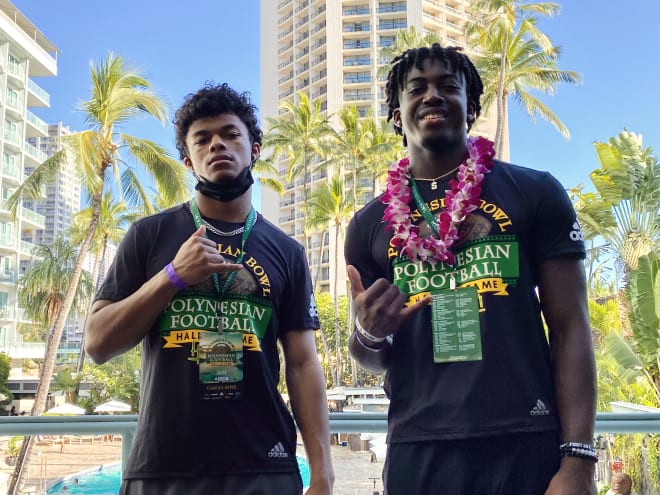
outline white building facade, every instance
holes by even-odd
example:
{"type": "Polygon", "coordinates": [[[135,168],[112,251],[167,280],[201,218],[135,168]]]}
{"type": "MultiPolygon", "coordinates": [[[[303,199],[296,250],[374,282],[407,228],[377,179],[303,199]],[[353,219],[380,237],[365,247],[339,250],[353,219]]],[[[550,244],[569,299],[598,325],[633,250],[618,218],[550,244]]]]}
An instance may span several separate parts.
{"type": "Polygon", "coordinates": [[[13,220],[7,210],[6,200],[23,180],[26,168],[35,167],[46,159],[46,154],[28,141],[32,139],[48,137],[48,125],[31,110],[50,106],[50,95],[34,81],[34,77],[57,76],[57,48],[19,11],[8,0],[0,0],[0,126],[0,151],[2,158],[0,176],[0,352],[6,352],[16,363],[25,358],[36,358],[44,356],[44,344],[24,343],[16,328],[23,319],[17,300],[17,282],[21,263],[33,258],[31,254],[34,244],[22,239],[30,233],[46,229],[45,216],[24,206],[19,206],[17,218],[13,220]]]}

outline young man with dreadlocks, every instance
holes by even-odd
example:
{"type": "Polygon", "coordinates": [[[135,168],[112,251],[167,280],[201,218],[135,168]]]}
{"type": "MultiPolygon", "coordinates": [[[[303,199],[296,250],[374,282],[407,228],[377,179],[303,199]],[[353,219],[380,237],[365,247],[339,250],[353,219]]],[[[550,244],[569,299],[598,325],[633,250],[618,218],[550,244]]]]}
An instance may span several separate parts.
{"type": "Polygon", "coordinates": [[[455,495],[522,494],[528,495],[595,494],[593,471],[596,454],[592,444],[595,415],[595,376],[582,260],[585,252],[576,215],[562,186],[549,174],[495,160],[491,141],[467,136],[480,111],[481,80],[471,61],[458,48],[436,45],[406,51],[393,60],[386,87],[389,116],[408,149],[408,156],[391,165],[385,192],[358,212],[349,225],[345,251],[356,314],[356,328],[349,340],[350,352],[363,367],[374,372],[386,372],[385,388],[390,400],[388,423],[388,453],[383,475],[386,495],[418,495],[439,492],[455,495]]]}
{"type": "Polygon", "coordinates": [[[239,93],[227,85],[207,85],[187,97],[175,115],[176,143],[182,160],[197,182],[191,200],[135,222],[124,238],[93,305],[86,326],[86,351],[99,364],[141,343],[142,361],[139,416],[134,444],[124,472],[121,495],[263,495],[302,494],[303,487],[296,457],[297,428],[277,388],[280,376],[279,345],[283,351],[286,381],[295,419],[302,437],[312,474],[307,495],[331,495],[334,477],[330,456],[330,438],[324,381],[312,330],[319,326],[304,248],[262,217],[252,206],[252,168],[259,155],[262,138],[255,107],[245,93],[239,93]]]}

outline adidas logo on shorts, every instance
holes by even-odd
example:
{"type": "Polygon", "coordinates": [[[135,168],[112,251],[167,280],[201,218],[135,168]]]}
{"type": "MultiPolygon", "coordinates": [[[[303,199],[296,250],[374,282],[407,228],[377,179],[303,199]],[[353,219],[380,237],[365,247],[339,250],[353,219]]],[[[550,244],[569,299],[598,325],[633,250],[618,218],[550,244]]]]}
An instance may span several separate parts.
{"type": "Polygon", "coordinates": [[[545,416],[550,414],[550,412],[547,408],[545,404],[539,399],[537,399],[537,402],[535,406],[531,409],[530,414],[532,416],[545,416]]]}
{"type": "Polygon", "coordinates": [[[268,453],[268,457],[273,458],[287,458],[290,456],[289,455],[286,451],[281,442],[276,443],[268,453]]]}

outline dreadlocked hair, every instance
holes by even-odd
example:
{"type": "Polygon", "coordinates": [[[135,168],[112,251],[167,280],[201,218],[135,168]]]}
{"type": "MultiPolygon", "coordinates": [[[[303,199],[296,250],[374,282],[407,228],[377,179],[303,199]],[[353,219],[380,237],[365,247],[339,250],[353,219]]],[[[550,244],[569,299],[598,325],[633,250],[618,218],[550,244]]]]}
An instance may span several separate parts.
{"type": "MultiPolygon", "coordinates": [[[[480,99],[483,92],[483,84],[480,76],[470,59],[462,52],[462,48],[453,46],[443,47],[436,42],[430,47],[421,47],[409,49],[396,57],[390,62],[391,68],[389,72],[385,89],[388,108],[387,122],[392,119],[394,110],[400,107],[399,92],[404,86],[407,75],[413,67],[422,70],[424,61],[428,59],[441,61],[454,72],[462,72],[466,83],[467,98],[474,106],[476,118],[480,115],[481,108],[480,99]]],[[[395,127],[396,133],[401,134],[401,130],[395,127]]]]}

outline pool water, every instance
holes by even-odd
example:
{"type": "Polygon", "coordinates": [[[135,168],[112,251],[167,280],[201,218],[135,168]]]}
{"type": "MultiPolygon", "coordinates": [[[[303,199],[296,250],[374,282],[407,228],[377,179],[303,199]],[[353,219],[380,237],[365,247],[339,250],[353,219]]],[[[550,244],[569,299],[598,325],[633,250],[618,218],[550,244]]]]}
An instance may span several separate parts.
{"type": "MultiPolygon", "coordinates": [[[[121,463],[114,463],[108,464],[92,469],[73,474],[53,484],[47,491],[47,495],[87,494],[102,495],[118,495],[121,482],[121,463]]],[[[307,488],[310,482],[310,471],[308,463],[304,457],[297,456],[298,465],[304,487],[307,488]]]]}
{"type": "Polygon", "coordinates": [[[108,464],[92,469],[73,474],[57,482],[46,491],[47,495],[73,494],[117,495],[119,492],[121,480],[121,463],[114,463],[108,464]]]}

